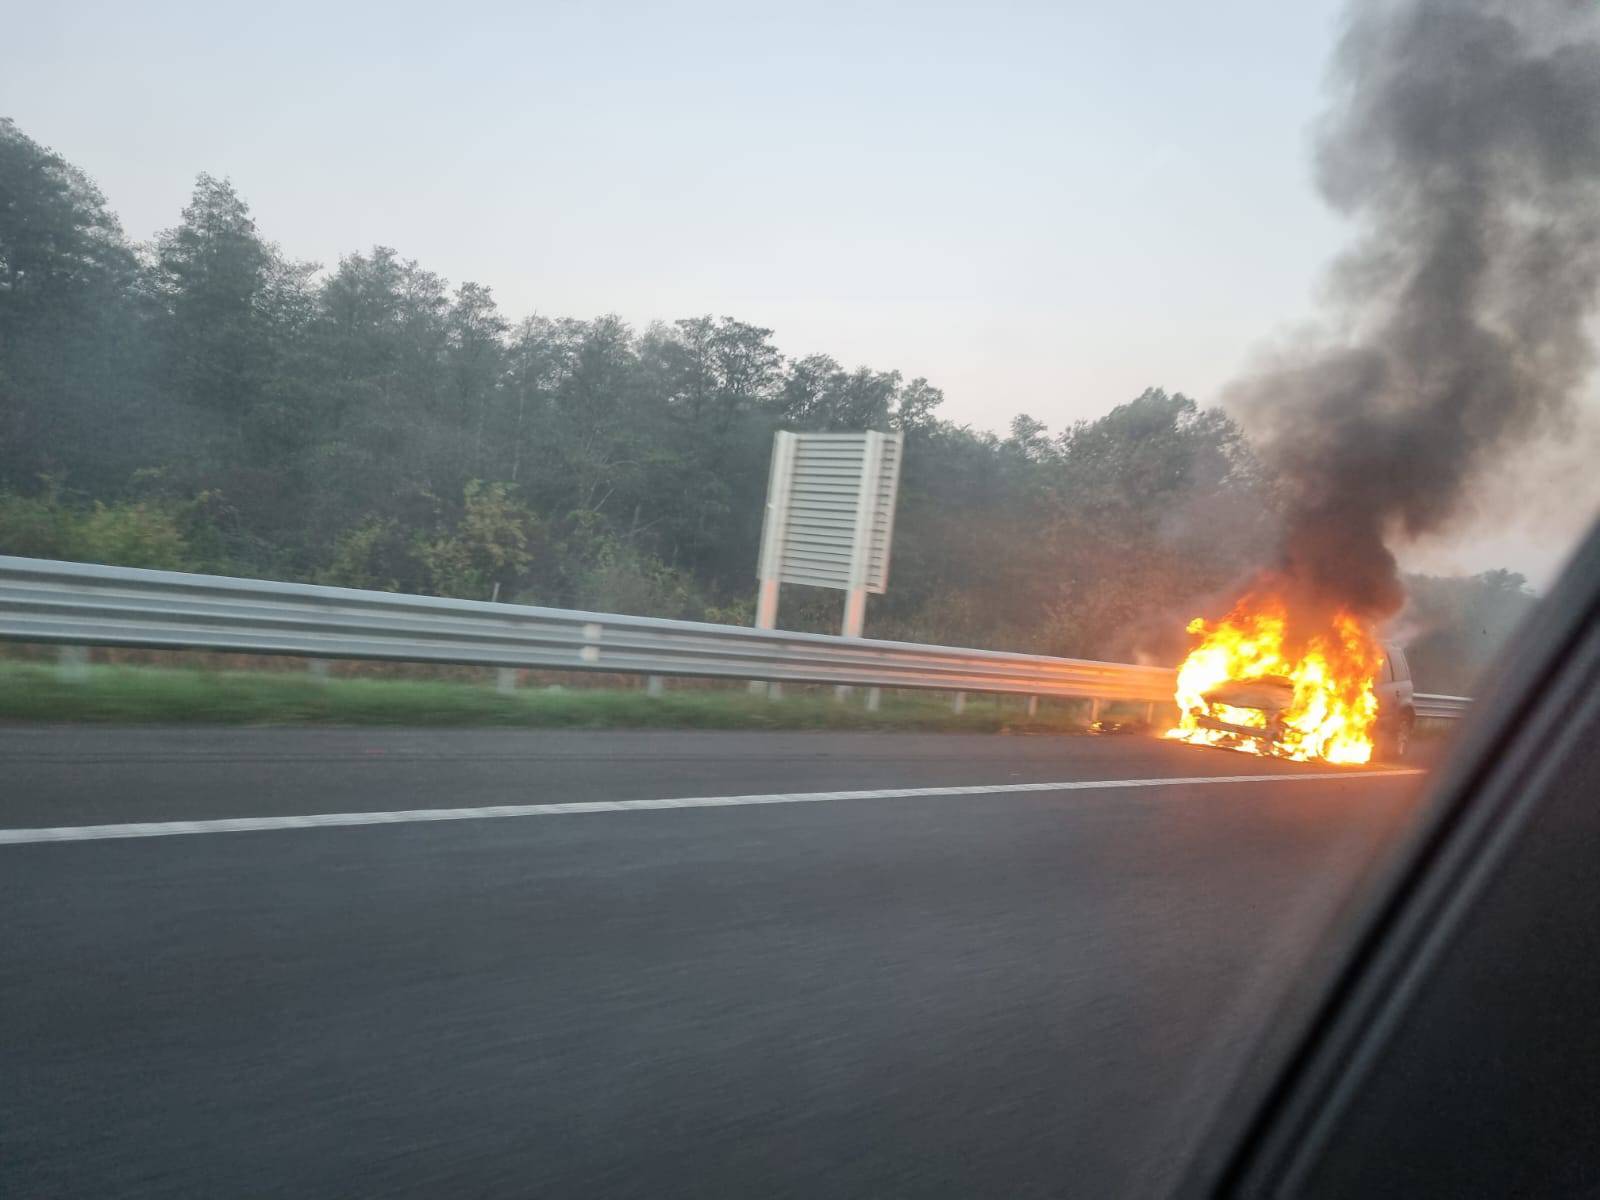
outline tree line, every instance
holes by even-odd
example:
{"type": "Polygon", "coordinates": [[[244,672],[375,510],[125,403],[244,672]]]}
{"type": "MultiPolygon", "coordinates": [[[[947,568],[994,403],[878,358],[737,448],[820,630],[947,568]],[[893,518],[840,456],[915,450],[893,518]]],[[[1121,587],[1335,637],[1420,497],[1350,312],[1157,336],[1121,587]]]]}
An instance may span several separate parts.
{"type": "MultiPolygon", "coordinates": [[[[1222,412],[1157,388],[1058,433],[1019,415],[1004,436],[941,419],[942,393],[925,379],[779,351],[772,330],[728,317],[695,316],[636,329],[616,318],[511,317],[481,282],[451,283],[388,246],[350,254],[329,268],[293,259],[263,235],[232,183],[202,173],[176,224],[145,245],[130,242],[99,189],[83,171],[0,119],[0,551],[737,623],[752,619],[755,557],[774,430],[900,429],[907,441],[890,590],[869,606],[868,635],[1091,657],[1171,659],[1182,651],[1184,622],[1272,550],[1275,493],[1239,428],[1222,412]]],[[[838,593],[787,587],[779,620],[785,627],[836,630],[842,601],[838,593]]]]}

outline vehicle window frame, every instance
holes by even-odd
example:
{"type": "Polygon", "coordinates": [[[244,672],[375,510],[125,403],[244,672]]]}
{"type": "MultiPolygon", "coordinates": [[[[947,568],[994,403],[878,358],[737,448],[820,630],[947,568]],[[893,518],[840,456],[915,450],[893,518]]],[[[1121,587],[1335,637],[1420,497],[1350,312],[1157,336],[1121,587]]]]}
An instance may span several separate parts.
{"type": "Polygon", "coordinates": [[[1286,1180],[1326,1133],[1338,1102],[1348,1097],[1356,1061],[1372,1051],[1373,1031],[1396,1004],[1401,983],[1420,969],[1415,959],[1441,922],[1460,910],[1529,814],[1521,783],[1534,773],[1545,745],[1560,734],[1550,726],[1565,702],[1563,680],[1571,684],[1570,663],[1600,626],[1600,529],[1596,523],[1545,600],[1524,622],[1485,677],[1498,681],[1492,693],[1476,701],[1431,781],[1426,802],[1405,842],[1362,893],[1357,914],[1344,928],[1331,931],[1322,969],[1302,985],[1271,1021],[1244,1076],[1234,1080],[1209,1135],[1193,1150],[1178,1196],[1283,1195],[1286,1180]]]}

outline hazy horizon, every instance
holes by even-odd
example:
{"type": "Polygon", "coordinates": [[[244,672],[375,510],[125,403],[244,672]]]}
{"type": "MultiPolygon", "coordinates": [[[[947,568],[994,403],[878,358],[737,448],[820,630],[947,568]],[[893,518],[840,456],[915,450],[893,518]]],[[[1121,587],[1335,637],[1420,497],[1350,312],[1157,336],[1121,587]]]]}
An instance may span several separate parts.
{"type": "Polygon", "coordinates": [[[804,18],[706,4],[668,14],[649,5],[497,7],[468,25],[441,27],[418,5],[353,12],[294,4],[228,15],[183,0],[129,10],[72,6],[23,13],[18,43],[36,47],[0,84],[5,114],[93,176],[135,240],[175,224],[198,172],[229,177],[251,205],[261,231],[293,257],[335,266],[339,256],[383,243],[452,280],[486,283],[509,315],[617,313],[635,324],[714,312],[772,328],[791,357],[815,352],[927,379],[946,390],[950,417],[997,430],[1023,410],[1057,428],[1159,385],[1210,400],[1250,346],[1309,303],[1319,270],[1342,231],[1311,192],[1306,150],[1337,6],[1234,3],[1199,14],[1078,13],[1025,4],[985,13],[875,6],[809,10],[804,18]]]}

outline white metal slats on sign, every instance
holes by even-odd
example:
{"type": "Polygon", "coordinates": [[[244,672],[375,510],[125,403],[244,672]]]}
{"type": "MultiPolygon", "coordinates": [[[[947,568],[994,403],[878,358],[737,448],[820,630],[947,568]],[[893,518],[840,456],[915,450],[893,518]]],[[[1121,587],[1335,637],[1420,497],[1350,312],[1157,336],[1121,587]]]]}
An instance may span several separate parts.
{"type": "Polygon", "coordinates": [[[901,447],[898,433],[804,434],[778,433],[775,442],[760,568],[762,578],[841,589],[860,587],[879,594],[886,589],[901,447]]]}
{"type": "Polygon", "coordinates": [[[867,547],[864,582],[867,590],[882,595],[887,586],[902,445],[902,437],[897,433],[891,436],[881,436],[876,494],[872,506],[872,522],[867,547]]]}
{"type": "Polygon", "coordinates": [[[787,435],[793,459],[787,525],[781,531],[783,546],[779,577],[782,581],[838,588],[850,587],[852,555],[859,504],[859,480],[865,455],[864,439],[857,436],[825,439],[787,435]]]}

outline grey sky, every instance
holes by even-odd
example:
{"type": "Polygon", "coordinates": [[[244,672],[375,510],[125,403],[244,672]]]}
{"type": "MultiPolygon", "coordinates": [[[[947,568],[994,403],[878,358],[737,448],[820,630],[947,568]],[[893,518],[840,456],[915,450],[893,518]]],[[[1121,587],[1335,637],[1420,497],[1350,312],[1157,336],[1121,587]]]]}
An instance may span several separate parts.
{"type": "MultiPolygon", "coordinates": [[[[1158,384],[1210,401],[1262,342],[1310,313],[1321,269],[1347,234],[1311,188],[1307,149],[1340,7],[1330,0],[1213,0],[1209,3],[819,4],[228,4],[154,0],[144,3],[28,5],[11,13],[0,81],[0,111],[92,173],[136,239],[174,223],[198,170],[230,176],[252,205],[262,231],[294,256],[331,264],[342,254],[383,242],[450,278],[488,283],[509,316],[619,313],[631,321],[722,313],[774,328],[781,349],[925,376],[948,393],[946,416],[996,429],[1024,410],[1058,428],[1158,384]]],[[[1521,535],[1505,544],[1514,564],[1542,575],[1555,551],[1521,535]]],[[[1476,566],[1479,555],[1454,544],[1455,565],[1476,566]]]]}

